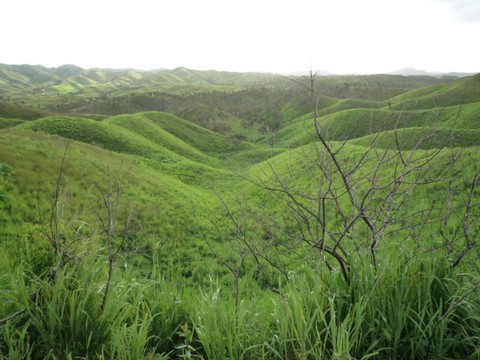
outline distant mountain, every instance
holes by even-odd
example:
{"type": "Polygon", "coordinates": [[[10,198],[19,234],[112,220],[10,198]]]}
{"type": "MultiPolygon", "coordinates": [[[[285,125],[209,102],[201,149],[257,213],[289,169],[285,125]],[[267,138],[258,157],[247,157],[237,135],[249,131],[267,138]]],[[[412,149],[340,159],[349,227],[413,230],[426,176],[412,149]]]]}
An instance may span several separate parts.
{"type": "Polygon", "coordinates": [[[87,71],[84,69],[78,66],[71,64],[61,65],[60,67],[51,69],[52,71],[63,78],[74,76],[84,75],[87,71]]]}
{"type": "Polygon", "coordinates": [[[277,75],[265,73],[243,73],[193,70],[182,67],[170,70],[155,70],[147,71],[131,69],[84,69],[75,65],[65,65],[55,68],[49,68],[39,65],[12,65],[0,64],[0,95],[9,96],[13,98],[46,94],[63,95],[77,95],[89,97],[94,97],[107,94],[113,96],[129,94],[136,92],[175,91],[181,93],[187,88],[189,92],[225,90],[233,91],[254,86],[264,87],[280,80],[277,75]]]}
{"type": "MultiPolygon", "coordinates": [[[[183,67],[172,69],[160,69],[147,71],[131,69],[102,69],[98,68],[84,69],[75,65],[65,65],[55,68],[49,68],[39,65],[10,65],[0,64],[0,95],[13,100],[40,103],[46,103],[49,98],[37,99],[46,95],[66,95],[89,99],[108,96],[113,97],[137,94],[164,92],[179,94],[219,91],[224,92],[232,92],[255,88],[285,89],[299,85],[281,76],[270,73],[244,73],[207,70],[194,70],[183,67]]],[[[408,89],[431,85],[440,82],[454,81],[422,76],[416,78],[412,76],[407,81],[399,76],[388,75],[340,76],[330,74],[319,81],[324,95],[348,97],[366,96],[363,88],[375,86],[385,93],[385,87],[392,89],[408,89]],[[352,83],[347,89],[345,83],[352,83]]],[[[289,74],[288,78],[295,77],[300,81],[304,81],[305,73],[289,74]]],[[[317,75],[328,75],[324,72],[318,72],[317,75]]],[[[425,71],[419,73],[425,76],[425,71]]]]}
{"type": "MultiPolygon", "coordinates": [[[[280,75],[293,76],[307,76],[309,75],[309,71],[305,71],[307,70],[303,71],[297,71],[289,73],[283,74],[280,75]]],[[[316,70],[315,73],[320,76],[327,76],[336,75],[330,72],[321,70],[316,70]]]]}
{"type": "MultiPolygon", "coordinates": [[[[172,113],[209,129],[226,134],[234,134],[238,137],[261,138],[265,132],[271,133],[285,123],[309,111],[309,106],[304,87],[309,87],[309,79],[304,76],[281,76],[269,73],[245,73],[208,70],[194,70],[183,67],[145,71],[132,69],[108,69],[96,68],[84,69],[75,65],[64,65],[53,69],[38,65],[0,65],[0,118],[26,121],[54,114],[82,114],[113,115],[151,111],[158,111],[172,113]]],[[[457,79],[453,77],[409,76],[377,74],[373,75],[341,75],[319,76],[315,83],[316,91],[325,98],[353,99],[375,102],[386,100],[410,90],[427,86],[448,84],[457,79]]]]}
{"type": "Polygon", "coordinates": [[[428,72],[426,71],[413,68],[404,68],[394,71],[390,72],[389,74],[395,75],[412,76],[423,76],[446,77],[458,77],[458,78],[471,76],[476,74],[477,73],[455,72],[450,72],[446,73],[440,72],[428,72]]]}
{"type": "Polygon", "coordinates": [[[477,74],[479,73],[473,73],[455,72],[451,72],[447,73],[442,73],[441,76],[446,77],[467,77],[472,76],[477,74]]]}

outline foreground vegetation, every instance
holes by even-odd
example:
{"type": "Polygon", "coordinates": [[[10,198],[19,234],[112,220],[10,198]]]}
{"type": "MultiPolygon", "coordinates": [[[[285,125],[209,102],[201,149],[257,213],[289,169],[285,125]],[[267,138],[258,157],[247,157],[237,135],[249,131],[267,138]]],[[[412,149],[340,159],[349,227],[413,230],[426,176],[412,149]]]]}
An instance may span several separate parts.
{"type": "Polygon", "coordinates": [[[394,257],[376,270],[359,260],[351,268],[353,281],[347,286],[338,274],[319,269],[294,273],[280,296],[259,290],[249,275],[242,277],[241,301],[236,303],[233,288],[214,279],[206,287],[192,287],[172,269],[171,273],[161,273],[155,263],[150,273],[138,278],[137,268],[116,271],[108,298],[103,302],[106,278],[105,255],[83,256],[81,261],[55,274],[55,280],[33,276],[27,267],[17,267],[2,277],[4,306],[18,315],[3,324],[3,354],[8,358],[66,358],[70,357],[109,358],[198,358],[273,359],[414,358],[418,359],[478,357],[479,298],[471,295],[478,290],[478,269],[456,275],[445,262],[423,257],[394,257]]]}
{"type": "Polygon", "coordinates": [[[479,249],[480,163],[479,152],[480,76],[460,80],[390,77],[297,78],[292,81],[263,74],[202,73],[183,69],[154,74],[85,70],[69,66],[57,69],[5,67],[2,71],[6,92],[0,104],[0,359],[186,359],[480,359],[480,288],[479,249]]]}

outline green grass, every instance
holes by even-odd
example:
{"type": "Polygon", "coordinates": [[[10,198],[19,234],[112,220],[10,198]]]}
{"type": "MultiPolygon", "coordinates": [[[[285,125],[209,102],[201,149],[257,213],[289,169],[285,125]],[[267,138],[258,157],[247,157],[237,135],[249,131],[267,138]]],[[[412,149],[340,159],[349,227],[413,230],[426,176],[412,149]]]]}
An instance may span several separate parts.
{"type": "Polygon", "coordinates": [[[480,74],[463,79],[447,85],[440,85],[413,90],[393,98],[389,100],[393,108],[400,110],[433,109],[439,107],[467,104],[474,102],[478,102],[480,95],[480,74]]]}
{"type": "MultiPolygon", "coordinates": [[[[332,140],[341,141],[355,139],[362,137],[374,138],[375,134],[392,131],[396,129],[410,128],[409,132],[419,128],[421,133],[425,134],[428,130],[423,131],[422,129],[438,128],[441,132],[446,132],[450,129],[457,133],[454,137],[459,139],[463,138],[467,140],[464,146],[471,146],[476,144],[475,140],[476,130],[480,129],[480,125],[477,120],[480,109],[479,102],[469,104],[453,106],[431,110],[395,111],[376,109],[355,109],[339,111],[319,118],[320,131],[326,140],[332,140]],[[473,130],[469,135],[468,129],[473,130]]],[[[312,116],[304,116],[297,119],[292,123],[279,131],[275,136],[276,143],[281,146],[294,147],[310,143],[318,140],[312,116]]],[[[460,139],[454,146],[463,146],[460,139]]]]}
{"type": "Polygon", "coordinates": [[[381,108],[385,106],[385,101],[376,101],[361,99],[349,99],[341,100],[337,99],[337,101],[331,104],[320,101],[318,105],[318,111],[320,115],[331,113],[344,110],[353,109],[377,109],[381,108]]]}
{"type": "Polygon", "coordinates": [[[179,155],[157,144],[153,141],[141,135],[118,126],[113,126],[106,121],[100,122],[85,118],[61,116],[54,116],[45,118],[26,124],[20,126],[19,129],[25,129],[44,132],[52,134],[60,135],[67,138],[99,146],[106,149],[122,153],[137,155],[163,162],[176,162],[182,159],[179,155]]]}
{"type": "MultiPolygon", "coordinates": [[[[130,209],[142,219],[139,225],[139,242],[148,246],[159,241],[169,243],[169,246],[176,246],[174,239],[185,237],[191,241],[193,234],[202,232],[211,224],[206,218],[207,213],[205,209],[216,206],[217,200],[215,196],[209,189],[215,184],[222,184],[229,181],[222,170],[215,170],[205,165],[183,162],[160,164],[155,160],[103,150],[97,146],[72,141],[68,146],[67,167],[65,171],[64,188],[65,196],[64,203],[67,218],[78,217],[78,221],[90,224],[84,229],[91,229],[91,224],[97,222],[95,214],[99,208],[99,192],[96,186],[104,187],[110,177],[118,177],[122,182],[123,204],[130,204],[130,209]],[[184,229],[178,228],[178,223],[183,223],[184,229]],[[97,208],[92,212],[87,210],[97,208]]],[[[3,155],[2,160],[14,169],[16,175],[5,179],[4,188],[15,199],[10,203],[9,214],[2,212],[2,222],[9,218],[9,226],[1,228],[6,238],[21,243],[30,236],[35,237],[40,229],[39,220],[48,218],[48,207],[58,175],[62,156],[67,145],[66,140],[61,137],[28,131],[5,130],[0,133],[0,150],[3,155]]],[[[66,220],[65,226],[72,226],[72,231],[77,227],[66,220]]]]}
{"type": "Polygon", "coordinates": [[[43,117],[47,116],[48,114],[42,111],[10,103],[4,103],[0,101],[0,117],[13,119],[24,120],[34,120],[43,117]]]}
{"type": "Polygon", "coordinates": [[[21,124],[25,121],[24,120],[12,119],[4,118],[0,118],[0,129],[6,128],[13,127],[17,125],[21,124]]]}
{"type": "Polygon", "coordinates": [[[250,144],[230,140],[224,136],[172,115],[163,113],[150,112],[143,115],[148,118],[163,129],[199,150],[208,154],[214,154],[218,155],[227,154],[236,151],[237,149],[248,148],[250,144]]]}
{"type": "Polygon", "coordinates": [[[420,127],[418,128],[407,128],[396,131],[391,131],[383,132],[380,136],[372,135],[367,136],[352,140],[351,143],[368,147],[374,141],[379,148],[385,148],[396,149],[398,144],[403,150],[410,150],[414,148],[427,149],[434,149],[440,147],[455,147],[459,148],[472,147],[476,147],[480,146],[480,130],[466,129],[436,128],[420,127]]]}
{"type": "MultiPolygon", "coordinates": [[[[162,128],[162,124],[154,121],[145,114],[137,114],[135,115],[121,115],[109,118],[105,123],[126,129],[151,141],[158,145],[182,156],[198,162],[209,163],[214,159],[208,157],[204,153],[162,128]]],[[[204,138],[207,143],[209,138],[204,138]]]]}
{"type": "MultiPolygon", "coordinates": [[[[380,97],[371,77],[363,77],[351,87],[344,85],[347,78],[325,79],[322,86],[346,94],[364,91],[364,100],[335,98],[326,95],[319,98],[320,130],[335,153],[353,188],[349,197],[340,177],[318,140],[306,100],[283,91],[281,107],[270,76],[221,74],[180,69],[155,75],[164,83],[153,85],[186,95],[190,91],[208,102],[189,108],[191,118],[216,114],[223,120],[253,125],[234,129],[244,140],[227,136],[166,112],[144,112],[107,117],[99,114],[38,116],[0,116],[0,164],[8,164],[9,176],[1,173],[0,190],[9,197],[0,203],[0,359],[279,359],[478,359],[480,355],[480,313],[478,252],[474,246],[457,266],[451,266],[478,239],[479,193],[473,183],[478,175],[480,137],[477,77],[404,94],[407,99],[424,105],[400,110],[400,97],[384,101],[389,93],[398,93],[397,78],[385,77],[394,84],[380,97]],[[242,113],[209,111],[212,94],[198,93],[213,88],[227,105],[231,99],[222,90],[240,90],[246,83],[262,80],[267,89],[253,91],[268,100],[264,107],[250,109],[248,104],[258,106],[246,92],[233,94],[249,110],[242,113]],[[370,250],[372,231],[361,221],[347,225],[357,215],[376,222],[388,221],[373,262],[370,250]],[[337,262],[317,245],[321,239],[326,246],[340,247],[346,262],[346,278],[337,262]],[[391,214],[388,209],[389,193],[407,164],[412,164],[395,196],[391,214]],[[278,131],[261,132],[273,120],[273,125],[287,124],[278,131]],[[327,210],[322,218],[322,194],[326,193],[327,210]],[[427,105],[432,99],[443,104],[431,110],[427,105]],[[337,244],[338,235],[348,226],[347,236],[337,244]],[[361,211],[351,204],[350,197],[362,204],[361,211]],[[322,235],[321,220],[329,224],[328,231],[322,235]],[[448,146],[435,153],[447,138],[448,146]]],[[[55,98],[58,105],[84,95],[107,90],[117,94],[131,96],[148,76],[131,70],[117,72],[90,70],[86,76],[73,77],[56,85],[77,93],[55,98]]],[[[18,114],[26,109],[7,107],[8,111],[18,114]]],[[[32,95],[31,101],[39,101],[40,96],[32,95]]],[[[31,76],[45,76],[45,70],[31,76]]]]}
{"type": "Polygon", "coordinates": [[[197,103],[198,104],[193,104],[182,110],[179,114],[181,117],[203,127],[222,134],[228,134],[241,127],[241,119],[229,113],[205,104],[197,103]]]}
{"type": "MultiPolygon", "coordinates": [[[[418,116],[398,114],[383,110],[355,109],[338,111],[330,115],[321,116],[318,121],[322,135],[327,140],[335,140],[342,141],[388,130],[396,127],[413,126],[425,117],[424,113],[418,116]],[[397,126],[397,120],[400,116],[400,122],[397,126]],[[408,118],[413,118],[410,122],[408,118]]],[[[318,140],[312,116],[308,116],[296,121],[292,124],[280,130],[276,135],[276,140],[278,144],[289,147],[294,147],[310,143],[318,140]]]]}
{"type": "Polygon", "coordinates": [[[25,312],[2,327],[2,354],[8,358],[47,359],[83,357],[106,359],[156,358],[173,359],[191,356],[201,356],[206,359],[232,358],[237,359],[334,359],[357,358],[416,359],[449,358],[475,359],[478,355],[479,299],[472,292],[478,284],[478,275],[472,272],[455,274],[442,262],[419,256],[413,261],[401,257],[389,258],[376,269],[359,260],[350,268],[355,281],[347,286],[337,274],[305,269],[290,280],[281,296],[266,292],[254,293],[243,287],[241,302],[236,310],[232,290],[213,281],[206,291],[186,286],[178,276],[166,277],[153,268],[148,277],[138,278],[133,271],[116,268],[111,291],[104,306],[101,306],[106,278],[101,252],[96,260],[90,255],[58,273],[54,281],[35,277],[27,278],[21,268],[17,269],[9,284],[11,291],[1,295],[4,300],[15,300],[16,308],[25,312]],[[30,301],[33,292],[36,300],[30,301]]]}
{"type": "MultiPolygon", "coordinates": [[[[458,247],[462,247],[464,239],[460,232],[471,183],[475,176],[478,146],[458,148],[446,148],[425,164],[422,160],[430,154],[435,154],[434,150],[425,151],[420,149],[430,147],[422,146],[413,154],[407,143],[420,132],[413,133],[406,129],[401,140],[403,160],[412,161],[394,200],[394,211],[385,214],[384,205],[396,179],[406,166],[400,160],[395,146],[390,146],[390,150],[383,150],[380,136],[376,149],[369,150],[370,141],[365,148],[353,142],[341,143],[331,143],[332,149],[337,152],[337,158],[353,187],[352,192],[355,199],[361,199],[363,206],[362,214],[373,219],[381,226],[384,216],[388,216],[387,230],[382,236],[380,251],[385,254],[395,251],[403,252],[410,248],[443,248],[446,234],[451,237],[455,232],[457,244],[451,249],[451,259],[455,258],[458,247]],[[378,164],[379,159],[388,159],[378,164]]],[[[329,188],[327,179],[323,178],[324,168],[333,167],[319,143],[313,143],[283,153],[253,167],[246,173],[241,173],[246,179],[242,187],[250,192],[249,200],[251,205],[262,208],[259,223],[273,221],[277,224],[269,230],[268,237],[287,247],[292,243],[309,247],[302,239],[309,240],[312,247],[321,236],[326,244],[336,244],[337,235],[359,212],[351,204],[342,183],[342,179],[338,173],[332,172],[332,194],[325,199],[326,212],[325,219],[331,230],[323,235],[320,221],[316,216],[321,213],[322,196],[329,188]],[[284,192],[286,188],[303,208],[298,207],[296,202],[284,192]],[[259,188],[250,185],[250,181],[259,184],[259,188]],[[264,191],[260,187],[276,190],[264,191]]],[[[368,252],[372,234],[362,221],[348,228],[348,236],[343,241],[348,253],[363,249],[368,252]]],[[[295,256],[289,252],[287,263],[294,262],[295,256]]],[[[472,236],[476,236],[475,225],[469,226],[472,236]]],[[[432,145],[434,138],[421,145],[432,145]]],[[[472,260],[477,256],[472,253],[472,260]]]]}

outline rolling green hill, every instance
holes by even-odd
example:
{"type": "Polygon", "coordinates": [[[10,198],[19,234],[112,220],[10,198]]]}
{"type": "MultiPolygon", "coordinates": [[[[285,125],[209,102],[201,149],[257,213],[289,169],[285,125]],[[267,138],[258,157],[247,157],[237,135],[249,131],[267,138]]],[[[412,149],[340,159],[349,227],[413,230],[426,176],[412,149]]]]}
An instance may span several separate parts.
{"type": "Polygon", "coordinates": [[[392,130],[383,132],[379,136],[371,135],[352,140],[351,143],[369,147],[374,142],[379,148],[395,148],[397,142],[402,149],[411,149],[415,148],[426,149],[433,149],[441,147],[456,147],[460,148],[471,147],[476,147],[480,146],[480,129],[462,129],[440,128],[418,127],[420,128],[404,128],[397,131],[392,130]]]}
{"type": "MultiPolygon", "coordinates": [[[[472,79],[461,80],[460,84],[451,85],[443,91],[447,92],[452,88],[462,88],[465,82],[474,88],[469,94],[470,103],[455,105],[448,105],[456,100],[447,101],[447,105],[421,110],[421,106],[413,110],[404,109],[398,110],[381,108],[381,103],[376,103],[341,100],[323,109],[319,108],[319,128],[325,139],[341,141],[367,136],[372,140],[375,134],[396,129],[409,128],[427,128],[440,130],[444,133],[451,131],[461,130],[454,136],[457,140],[455,146],[462,146],[461,138],[475,138],[473,131],[471,136],[466,129],[479,130],[480,126],[479,116],[480,112],[480,93],[475,93],[475,86],[477,79],[472,79]],[[342,104],[348,105],[349,110],[343,110],[342,104]]],[[[276,133],[275,140],[279,146],[294,147],[312,142],[318,141],[312,115],[306,115],[296,119],[276,133]]],[[[468,146],[476,142],[470,139],[463,144],[468,146]]],[[[422,90],[430,93],[432,88],[422,90]]],[[[430,102],[422,97],[423,101],[430,102]]],[[[395,98],[391,101],[399,99],[395,98]]]]}
{"type": "MultiPolygon", "coordinates": [[[[178,223],[183,222],[186,231],[193,233],[209,225],[208,220],[200,215],[194,215],[193,209],[202,209],[206,207],[213,207],[216,201],[215,197],[206,190],[208,186],[223,178],[222,172],[200,164],[180,162],[166,164],[157,157],[152,160],[142,157],[143,153],[134,155],[110,151],[99,146],[76,141],[67,142],[64,137],[25,130],[8,129],[0,133],[0,150],[3,162],[13,165],[16,176],[6,183],[5,187],[15,200],[10,206],[9,210],[19,224],[14,227],[4,227],[2,231],[4,237],[21,236],[22,231],[39,229],[43,210],[46,215],[62,161],[62,154],[66,151],[63,188],[65,211],[65,217],[77,215],[89,224],[96,221],[94,214],[77,214],[75,209],[102,208],[97,204],[100,194],[99,189],[107,186],[108,182],[117,179],[121,182],[122,204],[128,204],[142,222],[138,235],[144,240],[160,241],[176,234],[178,223]]],[[[161,154],[168,157],[168,161],[178,160],[182,157],[165,152],[161,154]]],[[[5,213],[1,217],[5,221],[5,213]]]]}
{"type": "MultiPolygon", "coordinates": [[[[120,115],[109,118],[103,122],[107,124],[126,129],[147,139],[162,147],[170,150],[187,158],[198,161],[207,163],[212,160],[207,157],[204,153],[187,142],[185,142],[163,128],[159,122],[152,120],[152,118],[161,118],[164,116],[170,116],[172,115],[157,113],[156,116],[152,116],[147,113],[139,113],[141,114],[129,115],[120,115]]],[[[183,120],[177,118],[178,123],[183,120]]],[[[206,137],[207,142],[208,137],[206,137]]]]}
{"type": "Polygon", "coordinates": [[[445,85],[441,85],[412,90],[406,93],[390,99],[390,103],[393,108],[400,110],[431,109],[441,107],[456,105],[462,105],[479,101],[480,93],[480,73],[457,81],[451,84],[445,85]]]}
{"type": "Polygon", "coordinates": [[[199,103],[193,104],[179,111],[179,116],[183,118],[191,121],[201,126],[220,133],[230,133],[237,129],[241,128],[241,119],[227,112],[206,104],[199,103]]]}
{"type": "Polygon", "coordinates": [[[21,120],[34,120],[49,115],[48,113],[27,107],[22,106],[12,103],[5,103],[0,101],[0,116],[5,118],[9,118],[21,120]]]}
{"type": "Polygon", "coordinates": [[[318,77],[312,98],[317,100],[318,130],[329,146],[320,143],[313,120],[310,94],[297,83],[307,80],[299,76],[292,80],[270,74],[243,74],[185,69],[146,71],[78,68],[72,65],[56,68],[0,65],[0,338],[0,358],[119,358],[285,359],[378,358],[478,358],[480,317],[478,245],[480,210],[480,102],[479,75],[460,80],[386,75],[318,77]]]}
{"type": "Polygon", "coordinates": [[[179,156],[167,149],[158,146],[151,140],[120,127],[110,126],[106,123],[84,118],[60,116],[52,116],[28,123],[20,125],[18,129],[24,129],[44,132],[83,142],[89,144],[97,145],[103,148],[122,153],[141,155],[142,156],[160,161],[172,162],[180,160],[179,156]]]}

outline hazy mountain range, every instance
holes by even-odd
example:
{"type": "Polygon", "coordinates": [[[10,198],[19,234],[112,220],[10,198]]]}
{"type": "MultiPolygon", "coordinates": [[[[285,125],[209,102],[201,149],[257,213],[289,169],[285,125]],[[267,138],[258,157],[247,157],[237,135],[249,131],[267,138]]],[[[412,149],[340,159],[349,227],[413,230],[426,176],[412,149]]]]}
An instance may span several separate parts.
{"type": "Polygon", "coordinates": [[[394,71],[390,72],[389,74],[397,75],[412,76],[423,76],[446,77],[458,77],[458,78],[470,76],[474,75],[476,73],[458,72],[430,72],[413,68],[404,68],[394,71]]]}

